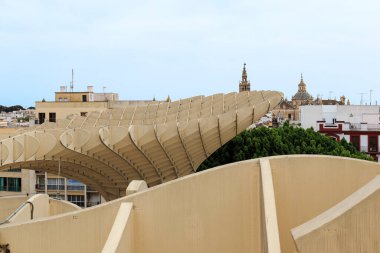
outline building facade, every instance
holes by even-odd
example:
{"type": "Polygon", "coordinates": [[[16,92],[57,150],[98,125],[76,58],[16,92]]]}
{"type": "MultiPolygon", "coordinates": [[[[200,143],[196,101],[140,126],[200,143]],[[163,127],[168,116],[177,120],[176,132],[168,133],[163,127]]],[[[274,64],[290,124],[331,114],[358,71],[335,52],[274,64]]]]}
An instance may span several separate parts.
{"type": "Polygon", "coordinates": [[[35,113],[36,121],[39,125],[45,122],[55,122],[59,119],[64,119],[73,114],[76,115],[86,116],[89,112],[98,111],[109,108],[113,104],[112,102],[118,101],[119,97],[117,93],[95,93],[93,90],[93,86],[87,86],[87,91],[80,92],[68,91],[67,90],[66,86],[61,86],[60,91],[55,93],[55,101],[46,101],[44,100],[35,102],[35,113]]]}
{"type": "Polygon", "coordinates": [[[303,79],[303,75],[301,73],[301,79],[299,85],[298,83],[298,88],[297,92],[293,95],[291,101],[285,98],[277,107],[272,110],[273,117],[279,122],[287,121],[300,123],[300,106],[309,105],[342,105],[346,104],[346,100],[345,96],[341,96],[339,101],[334,99],[323,99],[319,97],[315,99],[309,94],[307,90],[307,86],[303,79]]]}
{"type": "Polygon", "coordinates": [[[5,171],[0,171],[0,196],[28,195],[32,195],[36,193],[35,186],[36,179],[34,171],[16,168],[12,168],[5,171]]]}
{"type": "Polygon", "coordinates": [[[359,151],[364,152],[370,155],[376,160],[380,159],[380,106],[350,105],[314,105],[310,106],[300,106],[301,126],[305,128],[313,127],[317,131],[333,138],[340,142],[343,138],[352,143],[359,151]]]}
{"type": "Polygon", "coordinates": [[[84,208],[94,206],[99,204],[105,201],[98,192],[82,183],[76,180],[60,177],[56,175],[45,172],[40,171],[36,171],[36,193],[43,193],[47,194],[51,197],[65,200],[69,201],[79,206],[84,208]]]}

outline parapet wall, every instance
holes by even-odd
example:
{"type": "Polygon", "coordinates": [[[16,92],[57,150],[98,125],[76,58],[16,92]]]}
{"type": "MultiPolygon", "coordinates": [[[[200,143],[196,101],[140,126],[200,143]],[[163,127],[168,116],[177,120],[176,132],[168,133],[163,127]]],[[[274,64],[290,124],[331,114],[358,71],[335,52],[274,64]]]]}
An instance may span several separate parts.
{"type": "MultiPolygon", "coordinates": [[[[174,253],[181,252],[220,253],[241,252],[282,253],[306,252],[356,252],[343,250],[345,245],[344,238],[355,235],[356,228],[335,220],[330,223],[340,232],[324,241],[320,240],[311,233],[302,238],[294,240],[291,233],[295,227],[300,226],[343,201],[368,184],[380,171],[380,164],[347,158],[323,156],[297,155],[256,159],[227,165],[178,179],[95,207],[14,225],[0,226],[0,244],[10,243],[11,252],[121,252],[121,251],[141,253],[156,252],[174,253]],[[337,245],[332,251],[322,251],[329,245],[337,245]],[[312,248],[307,246],[313,244],[312,248]],[[315,251],[309,249],[320,249],[315,251]]],[[[377,208],[377,204],[372,205],[364,203],[355,206],[358,210],[365,209],[373,221],[380,219],[378,212],[370,211],[371,206],[377,208]]],[[[375,239],[366,241],[366,253],[380,253],[380,247],[375,239]]],[[[371,231],[380,231],[379,222],[362,222],[374,226],[371,231]]],[[[354,220],[358,218],[348,211],[346,220],[354,220]]],[[[362,241],[349,242],[360,249],[362,241]]],[[[364,201],[378,200],[377,195],[364,201]]],[[[315,235],[326,234],[322,230],[315,235]]]]}

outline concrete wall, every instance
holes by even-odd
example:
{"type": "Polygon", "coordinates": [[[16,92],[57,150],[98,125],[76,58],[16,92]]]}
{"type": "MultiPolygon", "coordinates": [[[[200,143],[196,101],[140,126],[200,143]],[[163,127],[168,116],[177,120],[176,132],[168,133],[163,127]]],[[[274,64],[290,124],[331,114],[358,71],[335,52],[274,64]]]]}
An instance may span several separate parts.
{"type": "MultiPolygon", "coordinates": [[[[291,230],[329,209],[371,181],[380,171],[380,165],[376,163],[346,158],[322,156],[297,155],[291,156],[272,157],[267,159],[259,159],[235,163],[185,177],[95,207],[32,221],[16,225],[5,225],[0,228],[0,244],[10,243],[11,252],[101,252],[115,230],[115,225],[124,224],[117,233],[120,237],[116,240],[118,244],[113,252],[123,249],[138,253],[159,252],[171,253],[178,252],[246,252],[277,253],[271,245],[278,229],[279,242],[282,253],[291,253],[298,252],[291,234],[291,230]],[[133,203],[133,207],[125,214],[132,216],[122,216],[119,211],[123,202],[133,203]],[[266,176],[262,173],[265,164],[266,176]],[[115,224],[115,219],[124,221],[115,224]]],[[[371,252],[380,252],[380,245],[374,243],[375,247],[371,252]]],[[[374,212],[373,221],[380,219],[379,212],[374,212]]],[[[328,252],[346,252],[344,251],[324,251],[328,252]]]]}
{"type": "Polygon", "coordinates": [[[51,199],[50,197],[49,202],[49,216],[51,216],[66,213],[78,210],[80,210],[82,209],[78,206],[72,203],[67,201],[61,200],[51,199]]]}
{"type": "Polygon", "coordinates": [[[0,171],[0,177],[17,178],[21,178],[21,192],[7,191],[0,191],[0,196],[8,196],[21,195],[19,194],[26,195],[31,195],[36,193],[35,187],[36,183],[36,180],[35,171],[31,170],[22,169],[21,172],[16,172],[0,171]]]}
{"type": "Polygon", "coordinates": [[[4,220],[13,212],[24,202],[29,198],[25,196],[17,196],[15,197],[1,197],[0,200],[0,221],[2,221],[4,220]]]}
{"type": "Polygon", "coordinates": [[[38,194],[28,199],[28,202],[32,204],[26,204],[23,208],[18,211],[16,215],[12,217],[9,221],[9,223],[21,223],[32,220],[32,218],[35,219],[41,218],[50,216],[49,215],[49,196],[46,194],[38,194]]]}
{"type": "Polygon", "coordinates": [[[56,119],[64,119],[68,116],[72,114],[80,115],[81,112],[87,112],[98,111],[102,109],[106,109],[108,106],[108,102],[36,102],[36,107],[35,111],[36,119],[38,119],[38,113],[45,113],[45,121],[49,121],[49,113],[56,113],[56,119]]]}
{"type": "Polygon", "coordinates": [[[134,204],[134,209],[135,231],[135,252],[174,252],[216,252],[221,253],[226,252],[263,252],[263,232],[261,228],[262,220],[260,174],[258,162],[250,162],[235,164],[236,167],[226,166],[194,176],[187,177],[165,185],[165,187],[158,187],[147,194],[142,193],[131,197],[134,204]]]}
{"type": "Polygon", "coordinates": [[[135,194],[98,206],[79,211],[27,223],[21,226],[14,226],[6,225],[0,228],[0,243],[6,242],[11,244],[11,252],[49,252],[101,252],[110,232],[121,202],[133,202],[135,245],[135,252],[262,252],[264,247],[261,224],[262,220],[261,207],[260,172],[258,168],[258,161],[251,162],[244,162],[234,166],[228,166],[187,177],[156,187],[144,192],[135,194]]]}
{"type": "Polygon", "coordinates": [[[349,122],[354,124],[358,124],[362,122],[365,122],[369,124],[379,124],[380,121],[379,116],[379,106],[375,106],[345,105],[313,105],[309,106],[301,106],[300,109],[301,117],[301,121],[302,127],[307,128],[311,127],[315,128],[316,122],[325,119],[327,123],[332,123],[332,119],[334,118],[339,121],[349,122]]]}
{"type": "Polygon", "coordinates": [[[133,203],[126,202],[121,204],[116,217],[114,223],[107,240],[103,249],[101,253],[114,253],[118,252],[122,253],[128,253],[135,252],[134,247],[135,246],[134,239],[134,220],[133,203]]]}
{"type": "Polygon", "coordinates": [[[322,106],[313,106],[309,105],[311,106],[300,106],[300,118],[301,126],[306,129],[307,128],[314,127],[312,128],[317,129],[317,125],[316,121],[318,120],[322,120],[322,106]]]}
{"type": "Polygon", "coordinates": [[[279,157],[270,160],[272,170],[276,201],[282,251],[291,253],[296,251],[295,244],[289,231],[293,228],[300,225],[336,204],[373,179],[380,171],[380,167],[377,163],[337,157],[315,156],[291,156],[287,157],[279,157]]]}
{"type": "Polygon", "coordinates": [[[358,252],[379,252],[379,248],[378,244],[380,229],[380,225],[377,221],[379,217],[380,207],[380,176],[376,176],[373,180],[339,203],[321,214],[298,227],[292,230],[292,234],[297,245],[299,252],[306,253],[333,252],[355,253],[358,252]]]}

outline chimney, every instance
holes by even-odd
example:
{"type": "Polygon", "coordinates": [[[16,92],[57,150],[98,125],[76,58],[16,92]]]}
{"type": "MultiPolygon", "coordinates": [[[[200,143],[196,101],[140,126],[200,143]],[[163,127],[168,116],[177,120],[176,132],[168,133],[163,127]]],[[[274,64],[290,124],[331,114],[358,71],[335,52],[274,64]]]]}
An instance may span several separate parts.
{"type": "Polygon", "coordinates": [[[87,86],[87,91],[89,92],[93,92],[93,86],[87,86]]]}
{"type": "Polygon", "coordinates": [[[67,92],[67,86],[60,86],[60,92],[67,92]]]}

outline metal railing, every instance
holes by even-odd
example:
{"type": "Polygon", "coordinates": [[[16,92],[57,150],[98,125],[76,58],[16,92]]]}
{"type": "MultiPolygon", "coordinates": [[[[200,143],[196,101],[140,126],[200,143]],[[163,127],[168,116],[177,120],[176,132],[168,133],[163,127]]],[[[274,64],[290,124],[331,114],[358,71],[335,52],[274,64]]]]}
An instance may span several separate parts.
{"type": "Polygon", "coordinates": [[[370,130],[380,130],[380,124],[367,124],[367,129],[370,130]]]}
{"type": "Polygon", "coordinates": [[[6,191],[17,192],[21,192],[21,186],[0,186],[0,191],[6,191]]]}
{"type": "Polygon", "coordinates": [[[3,221],[0,222],[0,226],[5,224],[9,223],[12,218],[20,211],[21,211],[24,206],[28,204],[31,206],[31,211],[30,216],[32,221],[33,220],[34,208],[34,206],[32,202],[28,201],[27,201],[23,203],[16,209],[16,210],[3,221]]]}

